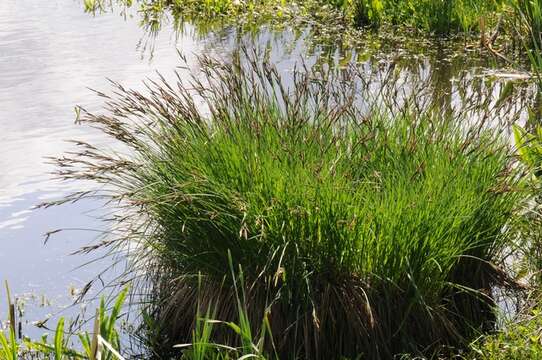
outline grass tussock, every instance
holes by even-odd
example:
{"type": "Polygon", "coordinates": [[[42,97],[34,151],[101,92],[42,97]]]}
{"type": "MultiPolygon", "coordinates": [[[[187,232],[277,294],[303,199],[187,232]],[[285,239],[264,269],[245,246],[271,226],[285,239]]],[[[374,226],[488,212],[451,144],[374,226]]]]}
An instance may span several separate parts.
{"type": "MultiPolygon", "coordinates": [[[[110,111],[104,114],[83,113],[80,122],[98,128],[122,146],[123,151],[108,153],[86,143],[77,143],[80,150],[58,159],[59,175],[67,179],[86,179],[104,185],[103,190],[75,194],[64,201],[71,201],[90,196],[107,198],[117,211],[109,219],[116,235],[99,244],[129,262],[124,280],[134,279],[150,302],[149,313],[157,336],[152,340],[170,349],[172,344],[191,343],[199,312],[211,311],[214,319],[252,324],[252,333],[261,333],[264,319],[273,338],[266,350],[283,358],[329,359],[341,356],[383,360],[401,353],[428,354],[449,346],[462,346],[477,333],[494,327],[492,290],[497,286],[514,286],[499,267],[500,254],[515,237],[514,215],[524,198],[508,144],[495,129],[456,118],[451,111],[423,110],[406,100],[397,112],[365,102],[359,91],[360,74],[353,71],[296,71],[291,82],[286,82],[270,64],[237,59],[228,65],[201,58],[202,73],[188,81],[150,83],[146,95],[117,86],[114,96],[103,95],[110,111]],[[239,317],[237,295],[241,292],[246,319],[239,317]],[[233,281],[242,274],[242,283],[233,281]]],[[[238,347],[238,335],[226,330],[213,332],[213,341],[238,347]]]]}

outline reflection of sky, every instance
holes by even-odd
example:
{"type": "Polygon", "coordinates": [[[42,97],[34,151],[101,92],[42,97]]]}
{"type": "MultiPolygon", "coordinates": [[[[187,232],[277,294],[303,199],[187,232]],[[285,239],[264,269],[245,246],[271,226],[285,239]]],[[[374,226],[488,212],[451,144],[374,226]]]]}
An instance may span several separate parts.
{"type": "MultiPolygon", "coordinates": [[[[50,190],[58,185],[46,180],[45,174],[51,169],[44,161],[45,156],[57,155],[68,147],[64,140],[76,137],[97,137],[88,129],[74,126],[74,105],[79,104],[95,110],[100,104],[97,98],[87,88],[108,89],[107,77],[132,87],[139,86],[141,79],[159,70],[167,75],[178,63],[174,38],[164,33],[156,39],[154,57],[149,61],[149,55],[136,50],[142,35],[135,20],[126,21],[118,15],[109,14],[93,18],[82,11],[80,2],[67,0],[55,1],[8,0],[0,2],[0,136],[2,147],[0,158],[0,204],[9,203],[29,192],[50,190]]],[[[177,46],[189,55],[198,49],[189,37],[180,37],[177,41],[177,46]]]]}
{"type": "MultiPolygon", "coordinates": [[[[67,227],[90,229],[100,229],[100,223],[94,218],[97,214],[98,205],[91,202],[79,203],[81,204],[36,211],[28,211],[22,210],[20,214],[11,212],[9,208],[0,208],[0,218],[5,219],[0,228],[0,279],[9,281],[10,287],[17,296],[45,295],[54,307],[48,308],[37,308],[34,303],[27,307],[27,315],[24,320],[34,320],[43,318],[45,314],[51,312],[55,313],[69,300],[68,291],[70,287],[81,289],[97,272],[98,266],[92,266],[76,269],[78,265],[90,260],[96,256],[66,256],[70,253],[75,251],[82,245],[91,241],[94,235],[90,236],[85,230],[74,230],[59,233],[44,246],[44,231],[67,227]]],[[[38,201],[38,194],[25,194],[25,198],[16,207],[29,208],[38,201]]],[[[0,320],[4,319],[5,297],[2,292],[0,296],[0,320]]],[[[34,329],[25,326],[25,332],[31,334],[34,329]]]]}
{"type": "MultiPolygon", "coordinates": [[[[48,173],[54,169],[46,163],[46,157],[59,155],[71,147],[65,140],[77,138],[108,146],[107,141],[91,129],[74,125],[74,105],[80,105],[91,110],[98,110],[103,103],[88,89],[109,90],[108,78],[133,88],[141,88],[141,80],[159,71],[167,77],[178,64],[177,47],[190,58],[204,46],[204,41],[196,45],[190,35],[176,37],[164,30],[154,42],[153,57],[138,48],[143,32],[139,28],[136,18],[125,20],[117,14],[106,14],[94,18],[82,11],[82,1],[70,0],[43,1],[29,0],[0,0],[0,281],[7,279],[16,294],[29,293],[46,294],[56,306],[66,303],[69,286],[81,287],[101,268],[96,266],[73,270],[89,258],[67,255],[95,239],[96,233],[91,231],[71,231],[58,234],[43,246],[43,233],[60,228],[100,229],[101,224],[93,217],[100,204],[89,202],[44,210],[29,211],[33,206],[47,199],[58,197],[70,190],[84,186],[79,183],[65,184],[53,181],[48,173]]],[[[29,317],[35,320],[53,309],[30,309],[29,317]]],[[[0,320],[4,319],[5,300],[0,289],[0,320]]]]}

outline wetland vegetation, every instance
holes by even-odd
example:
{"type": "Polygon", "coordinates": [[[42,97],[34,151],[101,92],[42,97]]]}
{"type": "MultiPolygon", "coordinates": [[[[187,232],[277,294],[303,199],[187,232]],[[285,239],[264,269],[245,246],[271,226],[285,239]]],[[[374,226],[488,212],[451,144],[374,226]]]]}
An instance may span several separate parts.
{"type": "MultiPolygon", "coordinates": [[[[48,208],[91,198],[106,202],[108,232],[80,252],[105,251],[112,263],[125,265],[110,287],[113,294],[120,293],[109,314],[103,300],[90,333],[64,328],[64,319],[58,322],[53,341],[17,340],[13,315],[5,334],[0,333],[0,359],[35,358],[63,358],[288,359],[537,359],[542,358],[540,290],[541,250],[540,181],[542,162],[542,129],[540,125],[542,1],[536,0],[365,0],[288,3],[283,1],[120,1],[122,7],[138,6],[143,25],[152,32],[160,29],[162,17],[171,15],[175,23],[212,19],[213,27],[235,24],[254,32],[261,25],[310,27],[309,39],[331,26],[326,39],[364,36],[365,40],[384,31],[407,32],[424,39],[433,37],[468,48],[478,41],[482,54],[517,71],[528,72],[528,86],[511,81],[493,86],[485,79],[454,80],[413,75],[424,70],[415,62],[409,72],[392,62],[380,65],[376,76],[356,61],[338,64],[301,59],[292,70],[282,71],[249,44],[233,51],[230,60],[202,55],[188,77],[176,71],[176,82],[162,77],[147,82],[144,91],[134,91],[114,82],[111,92],[95,92],[106,104],[100,112],[77,107],[77,123],[104,132],[115,150],[84,141],[73,141],[74,150],[55,159],[56,177],[64,181],[87,181],[96,185],[96,190],[82,190],[41,205],[48,208]],[[126,298],[125,310],[136,317],[124,330],[117,324],[126,298]],[[131,346],[122,343],[121,331],[126,331],[131,346]]],[[[113,5],[109,2],[84,0],[85,9],[96,14],[113,5]]],[[[180,70],[190,69],[180,55],[180,70]]]]}
{"type": "Polygon", "coordinates": [[[276,27],[311,28],[313,37],[321,43],[323,39],[334,42],[338,39],[349,44],[366,41],[369,34],[391,33],[397,35],[409,30],[409,36],[420,38],[428,36],[451,38],[460,38],[465,41],[478,41],[491,52],[505,54],[524,45],[525,36],[539,38],[542,14],[541,9],[542,3],[538,0],[307,0],[296,2],[280,0],[158,0],[135,2],[131,0],[84,0],[86,11],[96,14],[113,7],[129,8],[136,7],[141,17],[142,22],[151,32],[159,30],[165,17],[171,15],[177,27],[187,21],[195,23],[202,31],[232,25],[251,31],[257,31],[260,26],[271,24],[276,27]]]}

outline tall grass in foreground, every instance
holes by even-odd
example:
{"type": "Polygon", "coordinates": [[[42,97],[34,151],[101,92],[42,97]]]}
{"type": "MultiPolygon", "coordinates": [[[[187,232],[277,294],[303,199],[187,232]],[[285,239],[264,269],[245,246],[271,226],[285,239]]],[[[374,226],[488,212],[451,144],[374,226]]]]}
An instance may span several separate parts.
{"type": "MultiPolygon", "coordinates": [[[[112,254],[126,257],[129,265],[124,279],[133,279],[147,296],[161,343],[169,350],[173,344],[190,343],[198,321],[197,308],[227,322],[252,324],[252,333],[261,333],[261,319],[266,319],[279,357],[322,359],[360,356],[365,359],[388,359],[399,353],[429,354],[445,346],[463,346],[475,333],[494,328],[494,286],[514,286],[499,266],[502,253],[517,237],[513,220],[525,197],[520,188],[519,166],[514,166],[510,147],[498,130],[453,117],[453,111],[422,110],[407,101],[401,111],[393,112],[367,104],[357,91],[359,79],[355,72],[295,72],[293,83],[285,83],[272,66],[253,61],[222,64],[202,57],[202,77],[195,76],[189,81],[151,83],[146,95],[118,86],[114,96],[104,95],[110,111],[97,115],[83,112],[80,122],[100,129],[125,148],[117,153],[107,153],[88,143],[77,142],[80,150],[58,159],[59,175],[67,179],[88,179],[104,185],[103,191],[75,194],[64,201],[74,201],[88,196],[106,197],[117,211],[107,220],[114,225],[115,236],[96,246],[109,247],[112,254]],[[236,300],[241,285],[246,317],[240,317],[236,300]],[[243,285],[233,281],[243,269],[243,285]]],[[[232,346],[244,346],[235,333],[225,330],[213,332],[211,341],[232,346]]]]}
{"type": "MultiPolygon", "coordinates": [[[[100,305],[96,312],[93,332],[81,332],[74,334],[65,328],[65,319],[61,317],[55,327],[53,341],[49,340],[46,333],[40,340],[32,340],[28,338],[20,339],[16,336],[14,318],[10,316],[10,325],[6,333],[0,328],[0,360],[37,359],[49,359],[60,360],[77,359],[100,360],[125,360],[120,353],[120,341],[117,322],[121,315],[121,311],[128,289],[124,289],[118,295],[111,309],[107,309],[104,298],[100,300],[100,305]],[[73,335],[77,335],[79,341],[75,346],[73,342],[73,335]]],[[[8,303],[11,301],[8,290],[8,303]]]]}

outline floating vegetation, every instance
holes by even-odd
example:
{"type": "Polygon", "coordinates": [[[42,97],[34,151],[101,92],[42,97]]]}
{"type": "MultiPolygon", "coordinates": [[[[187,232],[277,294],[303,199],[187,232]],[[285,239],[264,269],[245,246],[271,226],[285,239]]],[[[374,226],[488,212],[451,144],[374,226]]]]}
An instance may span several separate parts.
{"type": "Polygon", "coordinates": [[[409,49],[411,54],[420,55],[438,51],[443,48],[453,48],[455,55],[461,55],[470,62],[469,58],[486,60],[491,59],[491,65],[506,66],[519,70],[530,70],[526,66],[530,57],[538,55],[536,51],[526,51],[525,44],[539,46],[541,34],[538,23],[542,23],[538,0],[398,0],[364,0],[354,1],[332,0],[307,0],[300,2],[285,2],[281,0],[256,1],[218,0],[208,1],[192,0],[188,1],[174,0],[158,1],[86,0],[85,9],[93,14],[119,8],[124,15],[130,9],[136,8],[143,27],[147,29],[149,34],[156,34],[164,24],[172,24],[177,31],[183,31],[187,23],[194,27],[199,35],[206,35],[213,32],[221,33],[226,29],[235,31],[239,36],[245,34],[258,34],[263,28],[278,31],[293,31],[299,36],[308,32],[306,39],[312,46],[327,49],[355,49],[364,55],[386,52],[386,48],[396,54],[401,49],[409,49]]]}
{"type": "MultiPolygon", "coordinates": [[[[297,2],[289,2],[282,0],[167,0],[161,1],[140,2],[140,10],[149,24],[160,19],[164,11],[169,11],[177,18],[189,19],[206,18],[216,21],[226,21],[256,25],[262,22],[274,22],[281,21],[292,26],[292,20],[298,19],[307,23],[318,21],[319,19],[336,20],[326,24],[327,28],[341,24],[351,27],[376,27],[386,23],[397,25],[405,25],[433,33],[446,34],[479,30],[480,19],[485,18],[490,19],[503,11],[504,7],[512,4],[515,0],[405,0],[312,0],[297,2]]],[[[84,4],[87,11],[93,12],[102,10],[112,2],[108,0],[85,0],[84,4]]],[[[121,0],[116,3],[126,7],[132,6],[132,1],[121,0]]]]}

